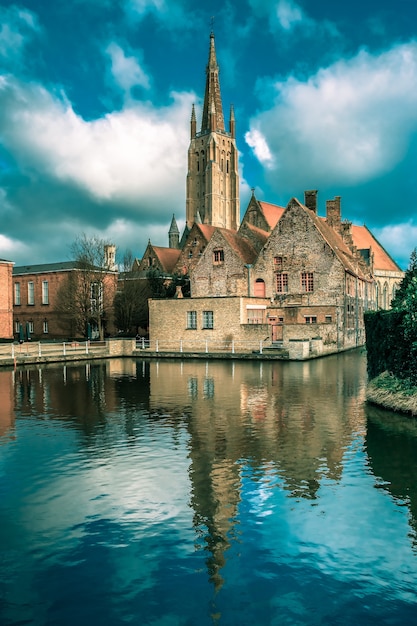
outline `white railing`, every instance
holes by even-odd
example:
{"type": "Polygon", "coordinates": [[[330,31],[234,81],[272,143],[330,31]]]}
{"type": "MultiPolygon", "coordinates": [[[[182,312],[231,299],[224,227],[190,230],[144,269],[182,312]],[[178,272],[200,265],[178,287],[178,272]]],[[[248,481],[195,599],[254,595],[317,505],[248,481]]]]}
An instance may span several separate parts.
{"type": "Polygon", "coordinates": [[[107,346],[105,342],[74,341],[70,342],[54,342],[48,343],[31,341],[33,342],[13,343],[4,343],[0,344],[0,358],[10,358],[15,359],[31,357],[41,357],[66,356],[79,354],[87,355],[93,351],[96,355],[97,352],[103,352],[103,356],[107,351],[107,346]]]}
{"type": "Polygon", "coordinates": [[[159,338],[151,341],[139,338],[136,342],[136,348],[139,350],[145,350],[153,352],[194,353],[227,353],[231,354],[240,353],[258,353],[262,354],[265,349],[278,347],[277,345],[273,345],[270,339],[244,341],[240,340],[226,340],[221,341],[212,339],[202,340],[189,340],[182,338],[175,341],[171,341],[159,338]]]}

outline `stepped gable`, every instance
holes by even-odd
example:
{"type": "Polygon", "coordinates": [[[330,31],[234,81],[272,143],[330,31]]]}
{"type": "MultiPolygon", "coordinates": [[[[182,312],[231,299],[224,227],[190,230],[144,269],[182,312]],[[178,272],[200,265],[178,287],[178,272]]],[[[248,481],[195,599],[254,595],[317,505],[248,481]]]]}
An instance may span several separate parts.
{"type": "Polygon", "coordinates": [[[378,270],[399,272],[403,271],[401,269],[365,225],[361,226],[352,225],[352,236],[354,244],[358,250],[369,249],[373,255],[373,263],[374,269],[378,270]]]}

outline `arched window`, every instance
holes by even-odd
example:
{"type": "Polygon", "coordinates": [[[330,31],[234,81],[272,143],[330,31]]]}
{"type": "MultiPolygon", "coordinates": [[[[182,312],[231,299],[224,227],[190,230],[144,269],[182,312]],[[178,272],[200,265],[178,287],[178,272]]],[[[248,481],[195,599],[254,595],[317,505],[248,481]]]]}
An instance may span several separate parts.
{"type": "Polygon", "coordinates": [[[383,307],[384,309],[388,309],[388,286],[386,282],[384,283],[383,296],[383,307]]]}

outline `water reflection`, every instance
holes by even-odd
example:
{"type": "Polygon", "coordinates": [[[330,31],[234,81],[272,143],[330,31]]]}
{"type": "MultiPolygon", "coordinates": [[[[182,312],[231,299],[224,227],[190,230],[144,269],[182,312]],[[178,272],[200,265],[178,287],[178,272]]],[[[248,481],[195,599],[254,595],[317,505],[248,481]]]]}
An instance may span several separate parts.
{"type": "Polygon", "coordinates": [[[400,420],[365,404],[366,360],[360,351],[305,363],[116,360],[0,372],[0,452],[4,452],[0,470],[9,479],[0,492],[0,514],[6,519],[0,550],[7,554],[1,566],[11,579],[0,594],[9,599],[18,583],[26,606],[20,605],[19,620],[31,620],[29,596],[35,588],[41,598],[47,589],[52,623],[79,623],[80,615],[63,600],[63,586],[77,592],[91,609],[100,602],[100,623],[113,625],[125,621],[159,624],[316,623],[383,623],[385,612],[394,624],[392,612],[409,605],[417,567],[406,540],[410,528],[416,532],[417,498],[415,459],[417,440],[415,422],[400,420]],[[369,622],[359,620],[365,600],[372,606],[369,622]],[[83,588],[97,587],[95,599],[83,597],[83,588]],[[11,478],[16,481],[14,490],[7,488],[11,478]]]}
{"type": "Polygon", "coordinates": [[[370,467],[374,475],[382,479],[377,485],[388,492],[400,503],[406,504],[410,514],[410,522],[414,545],[417,545],[417,420],[407,417],[369,405],[366,409],[367,421],[366,446],[370,467]]]}

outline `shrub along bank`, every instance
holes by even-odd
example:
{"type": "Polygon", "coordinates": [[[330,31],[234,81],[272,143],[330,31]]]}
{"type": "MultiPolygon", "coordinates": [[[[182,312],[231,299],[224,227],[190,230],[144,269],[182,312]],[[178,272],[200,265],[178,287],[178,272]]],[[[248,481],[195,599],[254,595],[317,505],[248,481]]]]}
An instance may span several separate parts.
{"type": "Polygon", "coordinates": [[[411,257],[410,266],[405,275],[397,294],[392,303],[393,309],[389,311],[367,312],[365,318],[366,343],[368,359],[368,374],[370,381],[367,391],[367,399],[384,407],[417,415],[417,255],[415,250],[411,257]]]}

